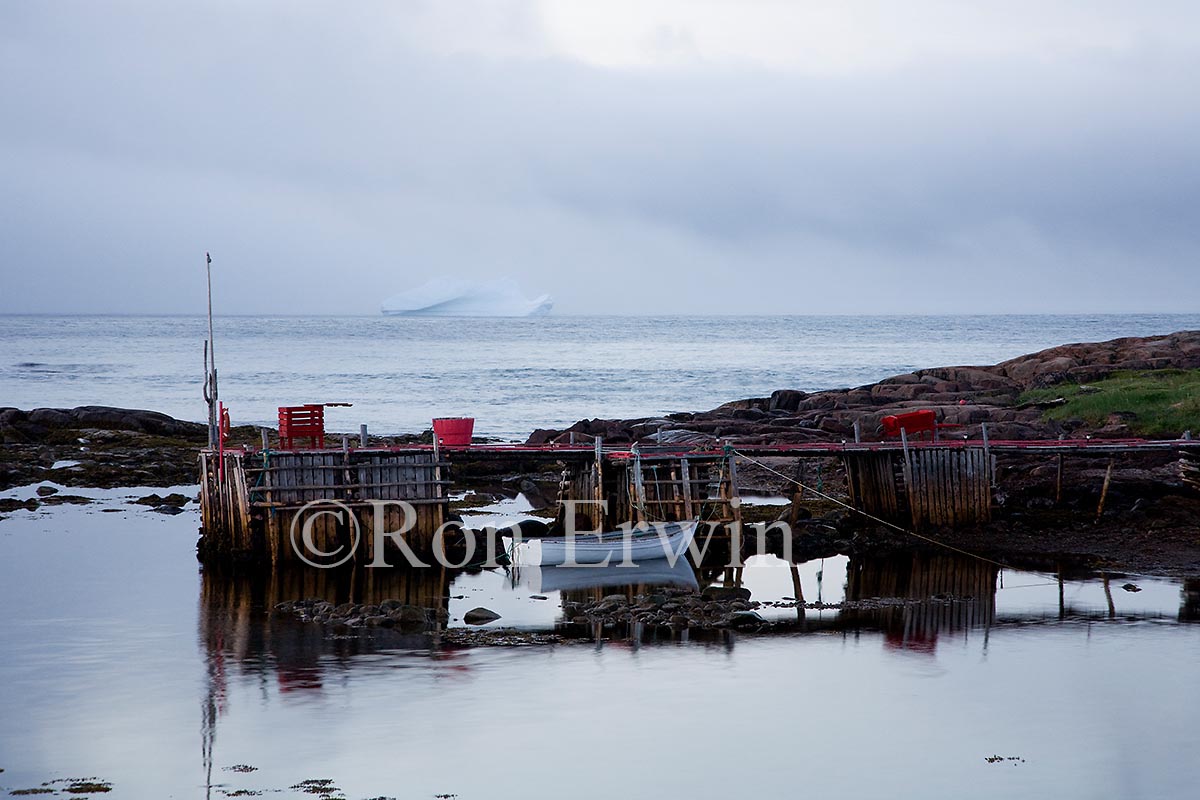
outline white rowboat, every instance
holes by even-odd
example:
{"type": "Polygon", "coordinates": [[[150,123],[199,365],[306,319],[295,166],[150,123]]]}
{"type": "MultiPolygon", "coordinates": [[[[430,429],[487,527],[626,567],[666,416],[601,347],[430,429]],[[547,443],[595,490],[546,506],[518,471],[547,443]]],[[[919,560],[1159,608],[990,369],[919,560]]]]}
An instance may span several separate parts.
{"type": "Polygon", "coordinates": [[[698,519],[680,522],[660,522],[643,524],[622,530],[600,533],[582,533],[567,537],[542,538],[525,541],[520,546],[519,560],[523,563],[546,565],[582,564],[593,565],[619,564],[626,561],[638,562],[642,560],[667,559],[673,562],[684,554],[695,535],[698,525],[698,519]]]}

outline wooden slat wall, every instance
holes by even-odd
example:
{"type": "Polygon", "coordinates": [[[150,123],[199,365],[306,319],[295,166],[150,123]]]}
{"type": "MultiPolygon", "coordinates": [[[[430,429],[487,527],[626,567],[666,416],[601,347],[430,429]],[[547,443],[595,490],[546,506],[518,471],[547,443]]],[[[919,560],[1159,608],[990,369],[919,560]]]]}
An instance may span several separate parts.
{"type": "Polygon", "coordinates": [[[903,487],[897,475],[899,465],[895,454],[891,452],[849,452],[843,455],[851,504],[863,511],[887,520],[898,521],[904,516],[902,497],[903,487]]]}
{"type": "MultiPolygon", "coordinates": [[[[388,453],[327,450],[269,453],[264,466],[263,456],[233,451],[225,453],[225,482],[218,481],[215,454],[201,453],[201,498],[205,537],[209,539],[207,551],[222,555],[263,557],[275,564],[298,559],[289,541],[293,518],[302,506],[319,500],[335,500],[352,507],[361,534],[356,557],[369,559],[373,553],[374,513],[370,500],[410,501],[416,508],[416,525],[405,537],[415,552],[426,553],[448,509],[448,480],[441,479],[442,467],[449,466],[430,452],[388,453]]],[[[330,552],[351,543],[349,520],[339,521],[330,514],[316,517],[312,529],[317,547],[330,552]]],[[[403,522],[402,508],[388,507],[382,518],[387,531],[397,531],[403,522]]]]}
{"type": "Polygon", "coordinates": [[[951,449],[911,449],[907,456],[907,472],[910,482],[906,488],[912,523],[916,528],[928,526],[950,526],[988,521],[991,517],[991,496],[985,451],[981,448],[951,449]]]}
{"type": "Polygon", "coordinates": [[[850,452],[843,455],[851,503],[862,511],[894,522],[910,522],[916,529],[927,526],[969,524],[991,520],[991,496],[986,452],[982,448],[931,449],[911,448],[906,456],[897,452],[850,452]]]}

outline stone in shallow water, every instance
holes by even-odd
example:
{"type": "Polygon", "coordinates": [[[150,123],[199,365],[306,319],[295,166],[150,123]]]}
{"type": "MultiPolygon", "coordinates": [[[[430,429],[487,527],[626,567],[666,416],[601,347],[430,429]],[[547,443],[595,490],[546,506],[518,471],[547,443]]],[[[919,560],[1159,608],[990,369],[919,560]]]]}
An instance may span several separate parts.
{"type": "Polygon", "coordinates": [[[481,607],[477,607],[465,613],[463,619],[466,624],[475,625],[482,625],[500,619],[500,615],[489,609],[481,607]]]}
{"type": "Polygon", "coordinates": [[[760,615],[753,611],[740,611],[731,615],[730,619],[730,623],[733,627],[738,628],[754,627],[764,623],[765,619],[760,615]]]}

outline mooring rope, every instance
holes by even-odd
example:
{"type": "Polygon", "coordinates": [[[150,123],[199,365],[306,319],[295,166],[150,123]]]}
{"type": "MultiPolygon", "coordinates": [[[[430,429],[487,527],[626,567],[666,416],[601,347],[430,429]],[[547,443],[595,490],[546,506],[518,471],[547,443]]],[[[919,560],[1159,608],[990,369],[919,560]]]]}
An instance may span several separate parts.
{"type": "MultiPolygon", "coordinates": [[[[948,550],[1003,568],[1011,568],[1009,565],[921,534],[861,510],[821,491],[808,486],[739,451],[733,450],[736,455],[798,486],[802,489],[887,527],[948,550]]],[[[1040,574],[1030,570],[1031,574],[1040,574]]]]}

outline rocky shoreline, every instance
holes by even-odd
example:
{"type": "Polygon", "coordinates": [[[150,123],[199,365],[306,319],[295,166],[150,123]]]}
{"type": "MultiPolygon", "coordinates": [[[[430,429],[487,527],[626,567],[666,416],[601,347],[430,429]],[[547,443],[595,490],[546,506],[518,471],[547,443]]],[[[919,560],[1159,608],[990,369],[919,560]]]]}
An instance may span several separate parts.
{"type": "Polygon", "coordinates": [[[1200,331],[1183,331],[1164,336],[1123,338],[1105,342],[1063,345],[988,366],[953,366],[932,368],[896,375],[862,387],[812,392],[782,388],[765,397],[734,400],[709,411],[640,418],[582,420],[563,430],[542,429],[532,432],[527,444],[559,443],[599,436],[611,444],[651,441],[684,445],[715,445],[722,441],[762,444],[837,442],[853,438],[855,421],[868,439],[878,439],[882,417],[918,409],[934,409],[940,422],[960,426],[953,435],[979,439],[983,422],[994,440],[1054,439],[1063,434],[1072,437],[1119,438],[1131,436],[1130,419],[1121,415],[1096,425],[1079,418],[1062,422],[1045,418],[1046,403],[1022,402],[1023,393],[1066,384],[1087,384],[1121,372],[1200,369],[1200,331]]]}

